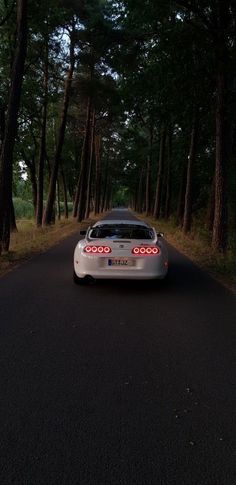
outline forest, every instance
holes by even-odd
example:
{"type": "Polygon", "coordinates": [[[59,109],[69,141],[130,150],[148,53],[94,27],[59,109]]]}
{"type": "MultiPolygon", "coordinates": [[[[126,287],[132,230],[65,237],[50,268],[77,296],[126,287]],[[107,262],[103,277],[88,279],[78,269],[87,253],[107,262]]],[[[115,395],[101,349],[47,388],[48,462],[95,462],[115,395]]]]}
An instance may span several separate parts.
{"type": "Polygon", "coordinates": [[[156,219],[171,220],[186,234],[191,233],[192,227],[204,227],[211,249],[222,254],[229,250],[236,252],[236,120],[236,0],[0,0],[0,145],[0,254],[9,251],[12,231],[17,230],[16,205],[19,200],[27,202],[32,208],[32,215],[38,228],[54,224],[56,217],[73,217],[79,222],[88,218],[90,213],[99,214],[115,206],[129,206],[137,212],[156,219]]]}

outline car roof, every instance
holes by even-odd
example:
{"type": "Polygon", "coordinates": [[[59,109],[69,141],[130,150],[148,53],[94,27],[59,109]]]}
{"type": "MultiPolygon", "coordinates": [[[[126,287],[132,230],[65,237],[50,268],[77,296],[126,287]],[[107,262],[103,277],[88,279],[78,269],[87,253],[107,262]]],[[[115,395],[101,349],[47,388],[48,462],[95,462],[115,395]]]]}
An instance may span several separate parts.
{"type": "Polygon", "coordinates": [[[132,226],[130,225],[137,226],[138,226],[146,228],[150,228],[150,225],[142,221],[138,220],[113,220],[105,219],[103,220],[97,221],[93,226],[93,227],[102,226],[107,225],[105,226],[112,225],[125,225],[132,226]]]}

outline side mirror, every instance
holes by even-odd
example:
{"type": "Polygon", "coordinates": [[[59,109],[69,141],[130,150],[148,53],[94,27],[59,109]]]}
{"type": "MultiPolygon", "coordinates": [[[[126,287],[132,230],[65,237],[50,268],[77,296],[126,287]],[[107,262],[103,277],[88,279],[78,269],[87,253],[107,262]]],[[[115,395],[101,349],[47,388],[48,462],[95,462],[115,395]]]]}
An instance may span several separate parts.
{"type": "Polygon", "coordinates": [[[164,237],[164,233],[162,232],[158,232],[157,235],[157,237],[164,237]]]}
{"type": "Polygon", "coordinates": [[[84,236],[85,234],[86,236],[87,231],[85,230],[81,230],[79,234],[84,236]]]}

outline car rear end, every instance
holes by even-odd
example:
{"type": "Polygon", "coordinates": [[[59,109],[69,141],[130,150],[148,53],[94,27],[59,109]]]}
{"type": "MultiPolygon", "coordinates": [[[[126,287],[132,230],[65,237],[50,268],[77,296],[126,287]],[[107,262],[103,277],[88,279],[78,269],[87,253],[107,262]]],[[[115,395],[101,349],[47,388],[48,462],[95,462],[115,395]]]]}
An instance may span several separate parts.
{"type": "Polygon", "coordinates": [[[75,252],[74,265],[77,276],[83,278],[86,276],[91,276],[96,279],[138,279],[142,280],[153,279],[161,279],[165,277],[168,268],[168,264],[166,250],[161,241],[158,245],[157,239],[149,240],[114,239],[104,238],[106,239],[86,240],[78,244],[75,252]]]}

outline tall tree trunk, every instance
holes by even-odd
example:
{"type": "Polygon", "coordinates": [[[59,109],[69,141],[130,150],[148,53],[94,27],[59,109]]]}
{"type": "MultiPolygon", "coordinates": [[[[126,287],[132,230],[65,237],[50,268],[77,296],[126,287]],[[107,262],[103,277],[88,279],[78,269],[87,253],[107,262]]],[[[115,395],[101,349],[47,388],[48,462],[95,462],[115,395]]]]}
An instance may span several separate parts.
{"type": "Polygon", "coordinates": [[[151,169],[151,164],[150,155],[148,155],[146,166],[146,178],[145,197],[145,214],[146,216],[150,215],[151,210],[150,207],[150,198],[151,200],[150,191],[150,187],[151,169]]]}
{"type": "Polygon", "coordinates": [[[101,138],[99,134],[95,138],[95,150],[96,170],[95,191],[95,196],[94,211],[95,215],[99,213],[100,212],[101,192],[101,138]]]}
{"type": "Polygon", "coordinates": [[[167,140],[167,166],[166,183],[166,187],[165,208],[165,219],[168,220],[170,215],[171,194],[171,188],[172,190],[171,183],[171,178],[172,158],[172,131],[170,128],[168,133],[167,140]]]}
{"type": "Polygon", "coordinates": [[[224,251],[227,244],[227,223],[226,190],[226,151],[225,140],[226,136],[225,129],[225,80],[223,74],[219,75],[218,84],[217,100],[216,123],[216,150],[215,173],[215,197],[214,218],[213,227],[212,244],[213,248],[219,251],[224,251]]]}
{"type": "Polygon", "coordinates": [[[58,220],[62,219],[61,218],[61,214],[60,201],[60,188],[59,177],[57,180],[57,206],[58,220]]]}
{"type": "MultiPolygon", "coordinates": [[[[80,174],[76,197],[78,199],[77,218],[78,222],[81,222],[83,220],[85,213],[86,196],[87,182],[87,174],[89,162],[89,146],[90,134],[91,112],[91,97],[88,98],[87,109],[86,125],[85,130],[84,139],[81,157],[81,161],[80,174]]],[[[76,199],[75,203],[76,205],[76,199]]]]}
{"type": "Polygon", "coordinates": [[[75,26],[73,23],[73,27],[70,36],[70,66],[68,71],[66,80],[65,84],[65,88],[62,113],[61,116],[59,131],[57,144],[56,151],[52,168],[51,173],[48,196],[46,205],[45,210],[43,216],[43,225],[49,225],[52,221],[53,208],[55,199],[56,184],[63,145],[64,141],[67,118],[67,115],[70,97],[72,81],[75,63],[75,26]]]}
{"type": "Polygon", "coordinates": [[[197,121],[197,115],[195,114],[194,116],[191,134],[190,146],[188,158],[187,171],[186,189],[185,194],[184,217],[183,215],[183,231],[186,235],[190,231],[191,227],[192,211],[192,193],[193,171],[193,167],[196,155],[196,145],[198,132],[197,121]]]}
{"type": "MultiPolygon", "coordinates": [[[[78,213],[78,208],[80,192],[81,184],[82,175],[81,170],[81,166],[80,168],[79,177],[78,182],[76,188],[74,199],[73,208],[73,216],[74,218],[77,217],[78,213]]],[[[84,148],[85,141],[85,137],[84,136],[83,145],[81,159],[82,160],[84,148]]]]}
{"type": "Polygon", "coordinates": [[[161,129],[160,140],[160,144],[159,159],[158,168],[157,181],[155,199],[153,215],[157,220],[160,216],[162,192],[163,178],[164,162],[165,150],[166,130],[164,124],[161,129]]]}
{"type": "Polygon", "coordinates": [[[228,52],[227,41],[227,34],[230,16],[229,11],[229,0],[218,0],[218,35],[215,48],[216,52],[218,66],[217,81],[216,110],[216,149],[215,172],[215,201],[214,218],[212,238],[212,247],[218,251],[225,251],[227,244],[227,212],[226,189],[226,171],[228,155],[228,151],[227,147],[229,128],[229,122],[227,110],[228,106],[227,91],[228,52]]]}
{"type": "Polygon", "coordinates": [[[177,212],[177,222],[180,227],[182,227],[183,223],[184,207],[185,198],[186,178],[186,167],[187,166],[183,165],[182,170],[180,184],[178,199],[177,212]]]}
{"type": "Polygon", "coordinates": [[[146,169],[145,196],[145,212],[146,216],[150,215],[151,211],[151,178],[152,160],[153,144],[154,126],[153,119],[151,122],[149,133],[149,140],[148,153],[146,165],[146,169]]]}
{"type": "Polygon", "coordinates": [[[8,251],[10,243],[10,225],[12,194],[12,185],[13,171],[12,167],[13,161],[13,153],[17,129],[17,121],[21,95],[25,61],[27,49],[27,0],[17,0],[17,40],[11,75],[11,83],[9,95],[8,106],[5,128],[4,137],[1,151],[0,164],[0,255],[3,250],[8,251]]]}
{"type": "Polygon", "coordinates": [[[5,107],[1,100],[0,101],[0,149],[1,149],[4,138],[5,128],[5,107]]]}
{"type": "Polygon", "coordinates": [[[213,226],[212,243],[213,248],[219,251],[223,251],[226,249],[227,241],[227,229],[226,184],[226,148],[225,143],[226,139],[225,126],[225,95],[226,97],[225,88],[225,79],[223,74],[220,74],[218,80],[217,104],[216,117],[216,150],[215,173],[215,193],[214,216],[213,226]]]}
{"type": "Polygon", "coordinates": [[[43,203],[44,181],[44,171],[46,148],[46,138],[47,116],[48,94],[48,67],[49,69],[48,62],[48,36],[47,34],[45,44],[45,55],[44,78],[44,96],[42,114],[42,124],[41,133],[40,150],[38,168],[38,174],[37,195],[36,218],[36,224],[39,228],[42,224],[43,210],[43,203]]]}
{"type": "Polygon", "coordinates": [[[91,197],[92,176],[93,167],[94,149],[95,128],[95,109],[93,110],[92,119],[91,133],[90,142],[90,156],[89,165],[88,178],[87,189],[86,202],[85,219],[89,218],[90,211],[91,197]]]}
{"type": "Polygon", "coordinates": [[[45,156],[46,154],[47,169],[48,175],[49,181],[51,177],[51,163],[49,158],[46,152],[45,156]]]}
{"type": "Polygon", "coordinates": [[[132,196],[131,199],[130,205],[131,209],[132,209],[136,212],[137,212],[138,198],[138,184],[135,184],[135,191],[132,196]]]}
{"type": "Polygon", "coordinates": [[[18,232],[16,223],[15,212],[13,201],[12,199],[11,204],[11,212],[10,227],[10,231],[11,233],[15,232],[18,232]]]}
{"type": "Polygon", "coordinates": [[[105,172],[104,177],[103,192],[101,206],[101,211],[102,213],[105,209],[105,206],[106,196],[108,188],[108,184],[109,168],[109,156],[110,154],[108,149],[107,159],[106,157],[105,172]]]}
{"type": "Polygon", "coordinates": [[[64,172],[63,167],[61,167],[61,177],[63,190],[64,206],[64,215],[65,219],[68,219],[69,215],[68,206],[67,189],[66,181],[65,177],[65,173],[64,172]]]}
{"type": "MultiPolygon", "coordinates": [[[[73,216],[74,218],[77,217],[78,207],[79,196],[80,186],[81,173],[80,166],[79,167],[79,176],[77,184],[73,191],[73,196],[72,194],[73,200],[73,216]]],[[[81,153],[79,157],[79,151],[77,148],[77,147],[75,143],[74,150],[74,155],[75,165],[78,166],[79,164],[79,158],[81,164],[81,153]]],[[[84,138],[83,141],[84,143],[84,138]]]]}
{"type": "Polygon", "coordinates": [[[207,208],[206,219],[206,226],[209,232],[211,233],[213,229],[214,218],[215,202],[215,178],[214,176],[211,185],[210,191],[207,208]]]}
{"type": "Polygon", "coordinates": [[[30,171],[30,178],[32,190],[32,198],[34,210],[34,214],[36,217],[37,201],[37,186],[36,173],[36,169],[34,160],[32,160],[32,163],[30,171]]]}

